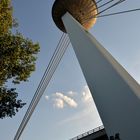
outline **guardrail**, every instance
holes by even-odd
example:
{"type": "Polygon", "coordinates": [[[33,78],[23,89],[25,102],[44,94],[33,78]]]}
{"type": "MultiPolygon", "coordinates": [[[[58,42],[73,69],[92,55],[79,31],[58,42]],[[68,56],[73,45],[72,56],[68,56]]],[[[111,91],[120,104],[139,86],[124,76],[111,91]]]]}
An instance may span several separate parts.
{"type": "Polygon", "coordinates": [[[79,139],[94,133],[103,129],[104,129],[104,128],[103,124],[102,126],[100,126],[96,128],[84,133],[77,136],[69,140],[79,140],[79,139]]]}

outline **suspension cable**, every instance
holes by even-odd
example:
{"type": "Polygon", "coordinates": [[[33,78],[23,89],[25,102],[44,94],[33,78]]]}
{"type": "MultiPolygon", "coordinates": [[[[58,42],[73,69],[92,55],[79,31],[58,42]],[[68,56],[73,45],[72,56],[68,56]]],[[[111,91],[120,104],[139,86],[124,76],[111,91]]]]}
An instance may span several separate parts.
{"type": "Polygon", "coordinates": [[[102,15],[97,16],[97,18],[105,17],[110,16],[121,14],[133,12],[140,11],[140,8],[136,8],[138,9],[134,9],[123,11],[113,13],[102,15]]]}
{"type": "Polygon", "coordinates": [[[98,9],[104,6],[105,6],[110,3],[114,1],[115,0],[111,0],[107,2],[99,6],[98,5],[98,9]]]}
{"type": "Polygon", "coordinates": [[[97,4],[99,3],[104,0],[100,0],[95,3],[97,4]]]}
{"type": "MultiPolygon", "coordinates": [[[[116,0],[111,0],[107,2],[89,11],[87,12],[89,13],[86,13],[87,16],[91,14],[91,12],[93,12],[98,9],[98,10],[103,7],[116,0]]],[[[87,20],[87,18],[84,18],[81,20],[87,20]]],[[[88,8],[92,8],[90,7],[92,6],[88,7],[88,8]]],[[[84,23],[86,21],[82,22],[84,23]]],[[[90,18],[91,18],[91,17],[90,16],[90,18]]]]}
{"type": "MultiPolygon", "coordinates": [[[[40,91],[42,84],[44,81],[44,79],[46,75],[48,72],[48,71],[50,64],[48,66],[48,70],[47,68],[42,78],[36,91],[31,102],[25,115],[19,128],[21,128],[26,119],[26,117],[27,117],[29,112],[30,112],[31,109],[35,99],[36,99],[37,96],[39,91],[40,91]]],[[[58,48],[60,47],[58,47],[60,44],[62,40],[63,38],[64,40],[64,34],[63,34],[58,44],[57,48],[54,53],[52,58],[51,59],[50,63],[51,61],[52,63],[52,60],[58,51],[58,48]]],[[[19,130],[18,129],[18,131],[19,131],[19,130]]]]}
{"type": "Polygon", "coordinates": [[[107,8],[98,13],[97,15],[99,15],[104,12],[115,6],[118,6],[116,5],[120,4],[126,0],[119,0],[119,1],[115,3],[107,8]]]}
{"type": "MultiPolygon", "coordinates": [[[[49,64],[48,66],[48,70],[47,68],[42,78],[36,91],[30,104],[26,113],[24,117],[25,119],[26,116],[30,110],[30,109],[33,104],[33,103],[37,96],[38,92],[39,92],[44,81],[44,79],[46,75],[48,72],[49,66],[52,64],[49,64]]],[[[58,47],[59,48],[58,46],[54,53],[52,58],[51,58],[50,62],[54,61],[52,59],[54,59],[54,57],[58,51],[58,47]]],[[[64,33],[61,37],[59,42],[58,45],[59,46],[62,40],[63,38],[64,40],[64,33]]],[[[24,122],[24,119],[23,120],[24,122]]]]}
{"type": "MultiPolygon", "coordinates": [[[[93,9],[87,12],[89,13],[94,12],[92,11],[98,10],[98,9],[103,7],[116,0],[109,0],[109,1],[104,3],[104,4],[101,5],[96,8],[93,9]]],[[[87,7],[90,8],[94,6],[89,6],[91,7],[87,7]]]]}
{"type": "Polygon", "coordinates": [[[67,36],[63,34],[59,42],[55,51],[47,68],[43,76],[39,85],[33,98],[25,115],[15,136],[14,140],[18,140],[23,131],[31,116],[41,97],[46,88],[46,87],[48,84],[59,63],[65,52],[67,47],[68,47],[69,43],[69,40],[64,38],[67,36]],[[64,45],[64,42],[68,42],[67,44],[65,43],[64,45]],[[52,67],[54,67],[53,69],[52,71],[52,67]],[[47,83],[45,82],[46,80],[47,82],[47,83]],[[51,75],[50,73],[51,71],[51,75]],[[48,78],[49,76],[49,80],[48,78]]]}
{"type": "MultiPolygon", "coordinates": [[[[32,107],[32,110],[30,112],[28,117],[23,127],[20,132],[18,138],[19,138],[22,133],[25,127],[25,128],[36,106],[36,107],[42,95],[43,94],[47,86],[49,84],[49,82],[52,76],[53,76],[53,73],[50,76],[47,76],[47,79],[46,80],[48,81],[44,83],[44,86],[42,87],[40,94],[38,95],[37,100],[35,101],[35,105],[32,107]],[[48,78],[49,77],[49,78],[48,78]],[[48,79],[48,80],[47,79],[48,79]]],[[[55,66],[56,69],[57,65],[55,66]]],[[[53,72],[56,70],[54,69],[53,72]]],[[[57,62],[57,64],[60,62],[57,62]]],[[[62,56],[62,55],[61,55],[62,56]]],[[[59,60],[59,59],[58,60],[59,60]]],[[[18,139],[17,140],[18,140],[18,139]]]]}
{"type": "Polygon", "coordinates": [[[110,6],[101,11],[95,15],[90,17],[91,18],[84,19],[86,20],[82,23],[85,23],[93,18],[95,18],[102,13],[103,13],[108,10],[118,5],[119,4],[120,4],[126,0],[120,0],[116,2],[110,6]]]}

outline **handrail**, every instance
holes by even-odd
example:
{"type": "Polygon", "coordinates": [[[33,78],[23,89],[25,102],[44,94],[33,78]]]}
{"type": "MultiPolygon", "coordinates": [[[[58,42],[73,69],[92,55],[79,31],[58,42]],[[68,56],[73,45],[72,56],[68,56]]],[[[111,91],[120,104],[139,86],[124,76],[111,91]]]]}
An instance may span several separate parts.
{"type": "Polygon", "coordinates": [[[104,129],[104,128],[103,124],[102,126],[100,126],[96,128],[84,133],[77,136],[69,140],[77,140],[84,137],[97,132],[104,129]]]}

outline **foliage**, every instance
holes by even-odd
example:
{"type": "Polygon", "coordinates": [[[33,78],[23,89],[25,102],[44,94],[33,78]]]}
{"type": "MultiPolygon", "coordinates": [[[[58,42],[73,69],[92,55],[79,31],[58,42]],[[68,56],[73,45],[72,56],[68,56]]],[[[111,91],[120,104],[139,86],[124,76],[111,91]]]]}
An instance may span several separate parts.
{"type": "Polygon", "coordinates": [[[15,115],[16,113],[17,111],[18,113],[19,108],[21,108],[26,104],[24,103],[20,103],[23,101],[19,100],[16,99],[18,95],[18,93],[16,93],[14,88],[10,89],[8,89],[4,87],[0,87],[0,118],[4,119],[2,118],[7,117],[11,117],[15,115]]]}
{"type": "Polygon", "coordinates": [[[11,5],[11,1],[9,0],[0,0],[0,35],[2,35],[8,32],[10,28],[12,28],[13,23],[13,19],[12,15],[13,11],[11,5]]]}
{"type": "Polygon", "coordinates": [[[31,74],[35,69],[35,66],[36,56],[39,51],[39,44],[37,43],[33,43],[31,39],[26,38],[20,33],[13,34],[12,31],[13,27],[16,27],[18,24],[15,18],[13,18],[13,8],[11,4],[11,0],[0,0],[0,68],[0,118],[9,117],[11,117],[15,115],[19,108],[21,108],[26,104],[21,102],[23,101],[21,100],[17,100],[18,94],[15,90],[17,90],[13,88],[9,89],[5,86],[6,82],[7,82],[11,79],[14,84],[18,84],[22,81],[27,81],[31,74]]]}
{"type": "Polygon", "coordinates": [[[33,44],[33,42],[31,40],[27,39],[25,39],[22,35],[18,33],[16,35],[10,34],[12,33],[8,33],[0,37],[0,67],[1,65],[0,74],[0,86],[4,84],[7,80],[12,78],[13,79],[13,83],[20,83],[20,81],[27,81],[27,78],[30,76],[31,72],[35,70],[35,61],[36,59],[35,54],[37,54],[39,50],[39,45],[37,44],[33,44]]]}

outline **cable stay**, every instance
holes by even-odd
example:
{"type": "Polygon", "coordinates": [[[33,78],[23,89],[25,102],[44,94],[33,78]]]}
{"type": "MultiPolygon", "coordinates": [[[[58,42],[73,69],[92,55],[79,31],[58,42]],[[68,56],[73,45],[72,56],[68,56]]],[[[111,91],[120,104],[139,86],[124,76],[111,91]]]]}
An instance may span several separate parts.
{"type": "Polygon", "coordinates": [[[97,4],[99,3],[104,0],[100,0],[95,3],[97,4]]]}
{"type": "MultiPolygon", "coordinates": [[[[86,15],[90,15],[91,13],[92,12],[93,12],[98,9],[98,10],[103,7],[116,0],[111,0],[107,2],[99,6],[98,6],[95,8],[91,10],[87,13],[86,14],[86,15]]],[[[93,6],[88,6],[90,7],[85,7],[89,9],[93,6]]],[[[85,19],[84,17],[83,20],[85,19]]]]}
{"type": "MultiPolygon", "coordinates": [[[[48,65],[48,70],[47,68],[42,78],[36,91],[30,104],[25,115],[23,120],[22,121],[21,126],[23,125],[23,121],[24,123],[26,119],[28,114],[30,111],[34,103],[34,102],[36,99],[38,95],[38,91],[39,92],[44,81],[47,73],[48,73],[49,67],[51,64],[48,65]]],[[[58,48],[57,46],[57,49],[56,49],[50,62],[54,61],[52,60],[58,51],[58,48]]],[[[58,44],[59,47],[59,45],[62,39],[64,39],[64,34],[63,34],[58,44]]]]}
{"type": "Polygon", "coordinates": [[[110,3],[114,1],[115,0],[111,0],[107,2],[99,6],[98,5],[98,9],[109,4],[110,3]]]}
{"type": "MultiPolygon", "coordinates": [[[[116,0],[111,0],[101,5],[96,8],[93,9],[87,13],[86,14],[86,15],[90,15],[91,13],[92,12],[93,12],[98,9],[98,10],[103,7],[116,0]]],[[[88,19],[91,20],[89,19],[94,19],[92,18],[93,16],[91,18],[91,16],[88,18],[83,18],[82,21],[83,19],[83,25],[87,20],[88,22],[88,19]],[[84,22],[84,20],[85,20],[85,21],[84,22]]],[[[92,8],[90,7],[92,6],[88,7],[86,8],[92,8]]],[[[96,17],[95,14],[94,17],[96,17]]]]}
{"type": "MultiPolygon", "coordinates": [[[[99,6],[96,7],[98,8],[93,9],[90,11],[88,12],[90,13],[98,9],[98,10],[103,7],[116,0],[109,0],[109,1],[99,6]]],[[[90,7],[92,6],[88,7],[86,8],[92,8],[90,7]]]]}
{"type": "Polygon", "coordinates": [[[70,43],[68,36],[64,33],[63,34],[58,44],[56,49],[55,50],[46,70],[45,71],[44,75],[43,76],[35,93],[30,104],[24,117],[19,127],[15,136],[14,140],[19,140],[20,137],[28,122],[40,99],[49,83],[54,73],[66,50],[70,43]]]}
{"type": "Polygon", "coordinates": [[[103,13],[108,10],[120,4],[126,0],[120,0],[116,2],[110,6],[99,12],[95,15],[90,17],[90,18],[85,19],[85,22],[83,24],[92,19],[93,18],[97,18],[97,16],[101,14],[102,13],[103,13]]]}
{"type": "Polygon", "coordinates": [[[98,15],[95,16],[99,15],[104,12],[120,4],[125,1],[127,0],[119,0],[119,1],[115,3],[107,8],[103,10],[96,14],[98,15]]]}
{"type": "Polygon", "coordinates": [[[113,13],[102,15],[97,16],[97,18],[105,17],[110,16],[123,14],[133,12],[140,11],[140,8],[136,8],[138,9],[134,9],[123,11],[113,13]]]}

